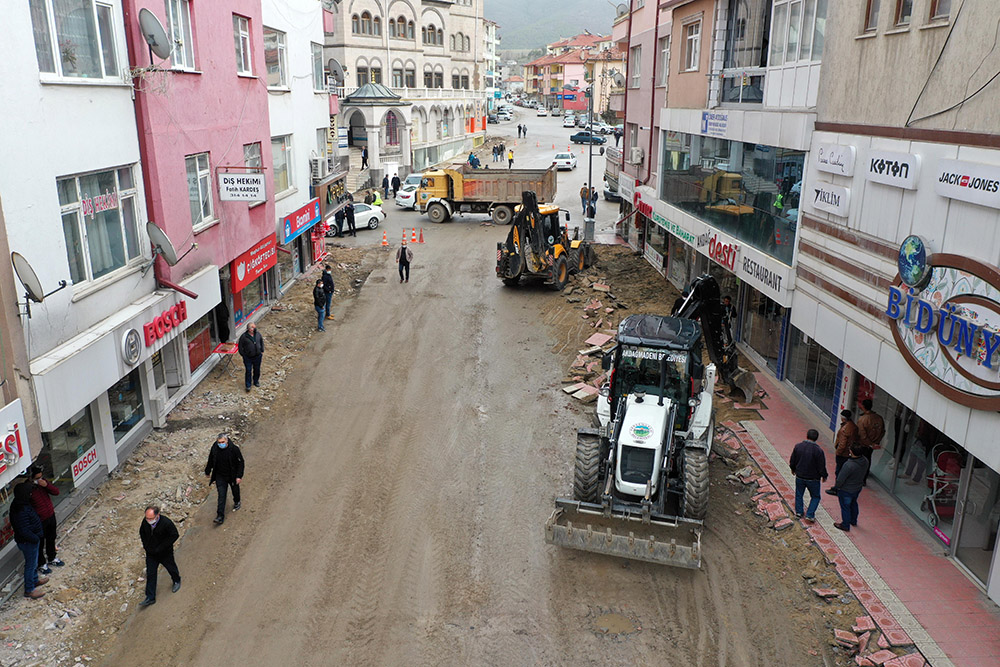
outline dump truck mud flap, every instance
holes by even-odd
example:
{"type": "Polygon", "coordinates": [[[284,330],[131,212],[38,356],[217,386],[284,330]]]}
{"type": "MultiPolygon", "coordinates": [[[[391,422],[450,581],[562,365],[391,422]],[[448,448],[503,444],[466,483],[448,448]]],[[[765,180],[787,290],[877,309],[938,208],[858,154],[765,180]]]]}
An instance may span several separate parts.
{"type": "Polygon", "coordinates": [[[683,568],[698,569],[701,563],[701,524],[678,518],[672,519],[657,517],[645,524],[639,515],[613,510],[610,516],[606,516],[601,505],[557,498],[555,509],[545,525],[545,542],[563,547],[683,568]]]}

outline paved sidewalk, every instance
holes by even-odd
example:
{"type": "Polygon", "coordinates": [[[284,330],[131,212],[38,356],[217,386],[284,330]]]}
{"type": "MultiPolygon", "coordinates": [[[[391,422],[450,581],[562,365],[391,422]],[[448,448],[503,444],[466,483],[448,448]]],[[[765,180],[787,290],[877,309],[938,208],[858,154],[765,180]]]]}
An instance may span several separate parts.
{"type": "MultiPolygon", "coordinates": [[[[823,493],[816,524],[806,527],[814,541],[835,564],[839,573],[879,626],[888,642],[896,647],[915,644],[927,661],[936,666],[978,667],[1000,665],[1000,609],[944,555],[944,549],[913,520],[877,482],[866,487],[859,499],[860,509],[859,526],[846,533],[832,527],[840,519],[838,499],[823,493]]],[[[738,437],[785,501],[794,507],[794,482],[787,462],[795,443],[803,440],[806,430],[816,427],[816,420],[769,377],[757,373],[757,380],[767,394],[761,421],[744,421],[738,437]]],[[[833,453],[829,428],[820,430],[820,443],[826,452],[832,483],[833,453]]]]}

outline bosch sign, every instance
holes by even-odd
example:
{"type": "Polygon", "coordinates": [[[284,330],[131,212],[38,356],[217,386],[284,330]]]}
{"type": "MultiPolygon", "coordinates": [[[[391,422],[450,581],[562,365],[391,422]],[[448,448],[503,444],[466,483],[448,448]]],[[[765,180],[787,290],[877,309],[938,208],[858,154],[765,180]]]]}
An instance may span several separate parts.
{"type": "Polygon", "coordinates": [[[164,337],[167,333],[176,328],[187,319],[187,309],[185,300],[181,300],[179,303],[165,310],[152,321],[143,325],[144,339],[146,347],[153,345],[156,341],[164,337]]]}
{"type": "Polygon", "coordinates": [[[74,462],[71,467],[72,477],[75,485],[83,475],[94,467],[98,461],[98,457],[97,446],[95,445],[74,462]]]}

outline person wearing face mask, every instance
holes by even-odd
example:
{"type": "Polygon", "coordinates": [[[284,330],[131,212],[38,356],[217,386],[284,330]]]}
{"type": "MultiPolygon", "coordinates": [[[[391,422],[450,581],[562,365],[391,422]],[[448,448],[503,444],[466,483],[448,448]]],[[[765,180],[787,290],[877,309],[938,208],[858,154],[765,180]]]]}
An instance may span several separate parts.
{"type": "Polygon", "coordinates": [[[211,447],[205,471],[205,475],[210,477],[210,482],[216,485],[218,494],[217,515],[213,522],[217,524],[222,524],[224,519],[228,487],[232,489],[234,505],[233,511],[239,510],[241,506],[240,486],[244,473],[245,463],[240,449],[229,441],[227,434],[221,432],[211,447]]]}
{"type": "Polygon", "coordinates": [[[25,558],[24,577],[24,598],[37,599],[45,594],[36,588],[48,582],[48,577],[38,577],[38,555],[44,536],[42,523],[31,503],[32,483],[24,481],[13,488],[13,500],[10,506],[9,519],[14,535],[14,540],[25,558]]]}
{"type": "Polygon", "coordinates": [[[161,514],[158,506],[151,505],[146,508],[145,517],[140,527],[139,534],[145,552],[146,568],[146,597],[139,605],[145,607],[156,603],[156,593],[158,566],[163,565],[172,579],[172,592],[176,593],[181,588],[181,579],[174,557],[173,546],[179,537],[176,527],[169,518],[161,514]]]}

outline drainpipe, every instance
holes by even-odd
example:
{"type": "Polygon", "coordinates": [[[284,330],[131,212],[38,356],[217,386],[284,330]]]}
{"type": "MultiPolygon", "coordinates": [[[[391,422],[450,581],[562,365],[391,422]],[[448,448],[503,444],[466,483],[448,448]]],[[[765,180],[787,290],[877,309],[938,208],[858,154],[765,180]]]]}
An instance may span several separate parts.
{"type": "MultiPolygon", "coordinates": [[[[629,0],[630,4],[630,8],[628,20],[629,22],[627,40],[625,66],[625,71],[623,74],[625,78],[625,90],[624,99],[623,118],[626,124],[628,118],[627,111],[629,95],[629,82],[631,49],[632,27],[633,29],[632,14],[632,0],[629,0]]],[[[619,169],[624,171],[624,144],[620,159],[621,163],[619,169]]]]}
{"type": "Polygon", "coordinates": [[[642,184],[647,185],[652,173],[652,151],[655,137],[654,128],[654,122],[656,110],[656,80],[658,55],[657,51],[659,38],[660,14],[661,5],[659,0],[656,3],[655,26],[653,49],[653,65],[652,72],[653,82],[650,106],[649,145],[646,158],[647,162],[647,174],[642,184]]]}

